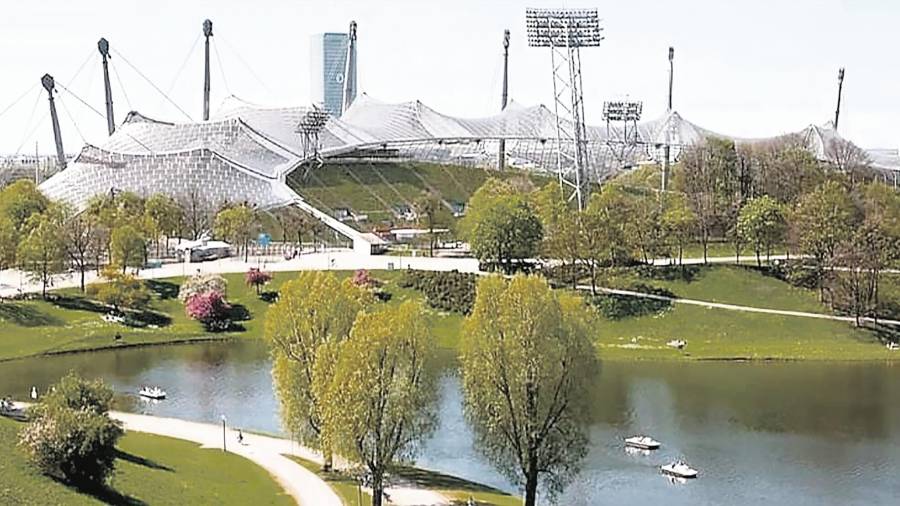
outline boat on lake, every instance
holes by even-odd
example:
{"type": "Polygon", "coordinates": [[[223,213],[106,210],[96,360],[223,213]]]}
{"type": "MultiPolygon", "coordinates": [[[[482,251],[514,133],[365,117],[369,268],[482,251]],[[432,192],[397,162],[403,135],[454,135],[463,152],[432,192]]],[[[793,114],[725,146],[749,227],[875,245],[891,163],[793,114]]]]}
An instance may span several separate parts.
{"type": "Polygon", "coordinates": [[[660,442],[648,436],[642,435],[639,435],[630,437],[624,439],[626,447],[636,448],[646,450],[655,450],[662,446],[660,442]]]}
{"type": "Polygon", "coordinates": [[[662,473],[671,476],[688,479],[696,478],[698,476],[699,472],[682,461],[678,461],[662,466],[660,468],[662,473]]]}
{"type": "Polygon", "coordinates": [[[165,399],[167,395],[165,391],[158,387],[154,386],[142,386],[139,392],[139,396],[147,398],[157,400],[165,399]]]}

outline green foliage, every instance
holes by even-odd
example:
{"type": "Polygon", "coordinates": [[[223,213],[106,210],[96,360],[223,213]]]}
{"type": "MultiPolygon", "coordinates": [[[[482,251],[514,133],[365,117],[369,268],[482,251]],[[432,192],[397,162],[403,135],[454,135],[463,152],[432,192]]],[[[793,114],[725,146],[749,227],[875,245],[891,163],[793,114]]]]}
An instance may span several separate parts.
{"type": "Polygon", "coordinates": [[[596,355],[590,338],[595,318],[580,297],[554,292],[543,278],[519,275],[510,282],[495,276],[479,279],[475,306],[464,327],[461,359],[466,415],[475,432],[477,448],[502,472],[513,481],[525,487],[525,506],[535,505],[537,485],[540,479],[551,495],[560,491],[577,473],[579,464],[586,453],[589,389],[597,370],[596,355]]]}
{"type": "Polygon", "coordinates": [[[102,273],[105,282],[89,285],[87,294],[106,304],[112,306],[117,312],[124,308],[136,310],[146,308],[150,301],[151,296],[149,291],[141,280],[133,276],[108,269],[102,273]]]}
{"type": "Polygon", "coordinates": [[[33,422],[21,433],[19,443],[34,464],[44,473],[81,486],[102,486],[113,470],[116,454],[115,445],[124,432],[120,423],[110,419],[108,415],[113,393],[101,380],[86,381],[71,373],[66,376],[42,399],[29,410],[33,422]]]}
{"type": "MultiPolygon", "coordinates": [[[[603,317],[613,320],[657,314],[668,309],[672,306],[672,301],[610,293],[606,293],[594,296],[588,300],[598,310],[603,317]]],[[[640,283],[633,283],[623,288],[632,291],[668,297],[676,296],[671,291],[640,283]]]]}
{"type": "Polygon", "coordinates": [[[59,214],[52,209],[46,212],[30,215],[24,227],[25,233],[18,245],[16,256],[21,269],[27,272],[33,281],[41,283],[42,287],[42,295],[46,298],[46,292],[54,274],[64,272],[66,267],[63,237],[59,214]]]}
{"type": "Polygon", "coordinates": [[[678,252],[679,263],[681,263],[684,248],[690,241],[697,226],[698,221],[696,215],[688,203],[687,199],[680,195],[675,194],[667,196],[665,203],[665,210],[662,216],[663,225],[667,235],[675,245],[678,252]]]}
{"type": "Polygon", "coordinates": [[[799,245],[802,253],[812,256],[820,270],[833,259],[839,245],[848,239],[857,220],[857,214],[849,194],[838,182],[829,181],[800,198],[792,217],[792,225],[795,236],[799,238],[799,245]]]}
{"type": "Polygon", "coordinates": [[[40,192],[31,180],[20,180],[0,189],[0,219],[7,218],[11,223],[14,229],[20,232],[25,228],[28,221],[32,215],[43,213],[50,205],[49,200],[40,192]]]}
{"type": "Polygon", "coordinates": [[[248,245],[253,236],[255,220],[255,214],[253,210],[245,204],[241,204],[236,206],[226,208],[220,211],[216,216],[214,221],[213,230],[216,236],[230,242],[235,245],[243,246],[245,253],[245,259],[248,253],[248,245]]]}
{"type": "Polygon", "coordinates": [[[273,376],[285,428],[305,444],[320,448],[319,436],[322,430],[321,394],[327,387],[328,380],[337,360],[337,344],[348,338],[357,314],[373,302],[370,291],[354,286],[349,279],[339,280],[332,272],[308,271],[299,274],[296,279],[285,282],[280,288],[278,301],[270,306],[266,315],[264,336],[271,346],[273,361],[273,376]],[[321,383],[314,382],[314,371],[318,371],[321,383]]]}
{"type": "Polygon", "coordinates": [[[435,378],[427,365],[433,353],[433,344],[429,334],[423,308],[415,302],[407,301],[398,306],[384,306],[372,313],[362,313],[357,316],[348,339],[339,344],[337,360],[333,367],[316,367],[314,377],[317,385],[327,384],[322,396],[323,438],[328,446],[352,462],[365,466],[370,474],[373,493],[373,505],[381,506],[385,472],[395,463],[411,460],[419,444],[431,433],[436,423],[435,409],[437,394],[435,378]]]}
{"type": "Polygon", "coordinates": [[[482,261],[498,262],[506,271],[511,270],[513,261],[536,257],[542,238],[542,228],[540,220],[525,196],[519,193],[509,183],[491,178],[487,180],[483,186],[473,195],[466,215],[460,223],[461,236],[469,242],[472,252],[482,261]]]}
{"type": "Polygon", "coordinates": [[[475,285],[476,275],[471,273],[461,273],[457,271],[444,272],[436,271],[420,271],[411,269],[404,272],[398,281],[398,285],[403,288],[412,288],[423,292],[430,307],[441,310],[464,314],[469,314],[474,303],[475,297],[475,285]]]}
{"type": "Polygon", "coordinates": [[[772,248],[783,242],[787,229],[787,223],[786,212],[782,205],[769,196],[762,196],[750,200],[740,211],[737,222],[737,233],[745,240],[753,245],[757,258],[757,263],[761,264],[760,256],[763,251],[768,255],[772,248]]]}
{"type": "Polygon", "coordinates": [[[128,267],[139,268],[143,266],[146,253],[146,239],[141,229],[132,225],[126,224],[112,229],[110,240],[110,247],[112,259],[112,263],[118,267],[124,272],[128,267]]]}
{"type": "Polygon", "coordinates": [[[0,270],[8,268],[14,264],[16,259],[16,250],[18,246],[18,235],[12,221],[7,216],[0,216],[0,270]]]}

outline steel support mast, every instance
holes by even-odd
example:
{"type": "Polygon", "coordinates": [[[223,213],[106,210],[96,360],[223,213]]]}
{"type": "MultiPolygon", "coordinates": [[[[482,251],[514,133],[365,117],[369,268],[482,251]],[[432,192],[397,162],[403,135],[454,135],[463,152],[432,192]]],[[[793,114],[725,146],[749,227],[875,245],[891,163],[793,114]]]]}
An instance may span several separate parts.
{"type": "Polygon", "coordinates": [[[357,23],[351,20],[348,36],[348,46],[344,76],[344,85],[342,101],[342,112],[347,110],[356,98],[358,85],[357,82],[357,23]]]}
{"type": "Polygon", "coordinates": [[[844,81],[845,69],[840,67],[838,74],[838,91],[837,102],[834,121],[834,128],[837,132],[838,126],[840,113],[843,81],[844,81]]]}
{"type": "Polygon", "coordinates": [[[602,40],[600,22],[596,9],[529,9],[525,10],[529,47],[550,47],[557,138],[556,143],[556,169],[562,191],[569,201],[575,200],[579,210],[585,206],[589,190],[589,162],[584,113],[580,48],[599,46],[602,40]]]}
{"type": "MultiPolygon", "coordinates": [[[[510,33],[509,29],[504,31],[503,48],[503,74],[501,100],[501,111],[506,109],[508,102],[508,67],[509,49],[510,33]]],[[[505,167],[506,150],[505,139],[501,137],[499,141],[498,158],[498,169],[502,171],[505,167]]],[[[505,136],[505,131],[503,133],[505,136]]]]}
{"type": "Polygon", "coordinates": [[[205,38],[205,57],[204,78],[203,101],[203,121],[209,121],[210,86],[210,38],[213,34],[212,29],[212,24],[211,20],[207,19],[203,23],[203,34],[205,38]]]}
{"type": "Polygon", "coordinates": [[[41,79],[41,83],[48,93],[51,119],[57,154],[58,162],[61,170],[66,168],[67,163],[63,146],[57,112],[53,95],[55,88],[55,82],[53,77],[46,73],[41,79]]]}
{"type": "Polygon", "coordinates": [[[108,59],[110,58],[109,49],[109,43],[105,38],[101,38],[98,42],[98,50],[101,54],[104,80],[106,105],[106,114],[109,136],[115,132],[115,124],[112,93],[108,67],[108,59]]]}
{"type": "Polygon", "coordinates": [[[661,178],[661,191],[665,193],[668,189],[668,183],[670,168],[671,145],[670,126],[669,124],[673,107],[673,86],[674,64],[674,47],[670,46],[668,51],[669,69],[668,99],[667,104],[667,123],[666,125],[663,167],[661,178]]]}

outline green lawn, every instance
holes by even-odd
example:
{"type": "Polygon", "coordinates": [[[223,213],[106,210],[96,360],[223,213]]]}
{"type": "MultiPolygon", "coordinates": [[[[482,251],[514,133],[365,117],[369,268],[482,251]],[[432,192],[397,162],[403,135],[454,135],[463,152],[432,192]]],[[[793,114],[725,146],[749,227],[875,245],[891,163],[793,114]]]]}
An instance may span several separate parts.
{"type": "MultiPolygon", "coordinates": [[[[441,494],[451,500],[453,505],[465,505],[471,496],[478,506],[518,506],[522,504],[521,499],[484,485],[441,473],[410,467],[402,467],[393,471],[393,477],[399,481],[424,489],[432,490],[441,494]]],[[[346,506],[370,506],[372,502],[371,495],[365,492],[359,493],[356,483],[351,477],[339,472],[321,472],[321,465],[295,456],[285,455],[324,479],[330,485],[346,506]]]]}
{"type": "Polygon", "coordinates": [[[119,442],[120,456],[116,462],[116,469],[107,492],[91,495],[72,488],[39,473],[28,464],[23,453],[16,447],[17,433],[24,424],[0,417],[0,494],[0,504],[19,505],[82,505],[103,504],[126,505],[171,505],[194,504],[239,505],[293,505],[293,501],[264,469],[242,457],[211,449],[202,449],[196,444],[175,439],[129,431],[119,442]]]}

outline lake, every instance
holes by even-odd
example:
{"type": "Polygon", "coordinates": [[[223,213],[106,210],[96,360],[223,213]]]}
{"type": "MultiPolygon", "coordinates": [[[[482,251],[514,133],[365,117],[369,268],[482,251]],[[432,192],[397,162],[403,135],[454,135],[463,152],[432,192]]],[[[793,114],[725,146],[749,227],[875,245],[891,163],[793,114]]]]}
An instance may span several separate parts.
{"type": "MultiPolygon", "coordinates": [[[[900,490],[900,364],[870,363],[730,363],[604,362],[592,396],[591,448],[580,472],[557,502],[568,505],[625,504],[789,504],[796,505],[847,504],[897,504],[900,490]],[[701,471],[701,478],[687,483],[674,483],[658,473],[658,466],[680,457],[701,471]],[[646,432],[664,443],[662,449],[649,455],[626,453],[621,438],[646,432]]],[[[103,377],[117,392],[117,409],[217,423],[224,413],[230,426],[269,432],[281,432],[267,352],[261,342],[245,341],[137,348],[0,362],[0,394],[25,399],[33,384],[41,391],[71,369],[89,377],[103,377]],[[170,396],[163,402],[144,401],[135,395],[141,384],[161,385],[170,396]]],[[[447,359],[440,384],[440,426],[424,447],[417,464],[512,491],[516,489],[484,460],[472,446],[472,436],[462,412],[460,387],[452,357],[447,359]]]]}

